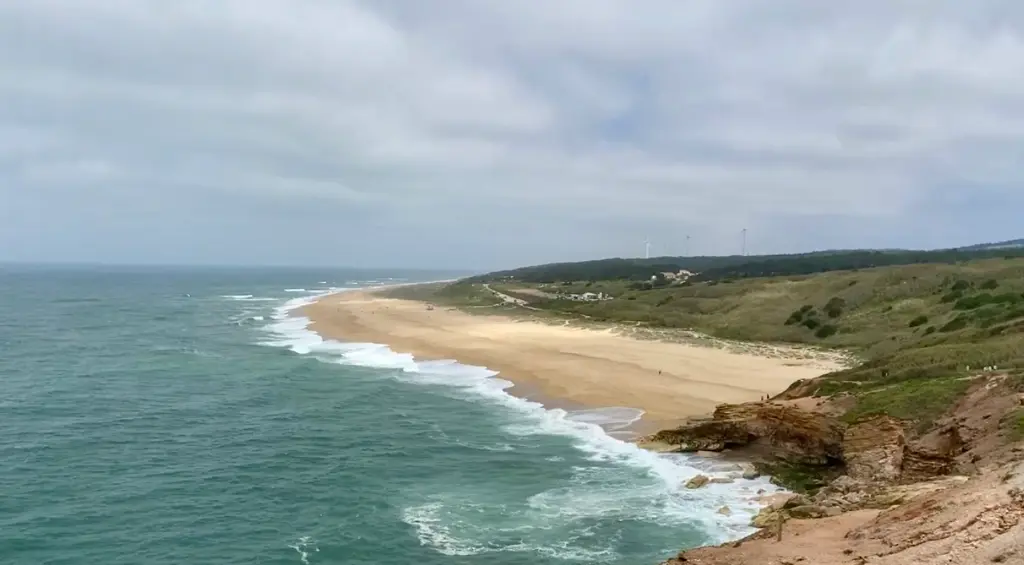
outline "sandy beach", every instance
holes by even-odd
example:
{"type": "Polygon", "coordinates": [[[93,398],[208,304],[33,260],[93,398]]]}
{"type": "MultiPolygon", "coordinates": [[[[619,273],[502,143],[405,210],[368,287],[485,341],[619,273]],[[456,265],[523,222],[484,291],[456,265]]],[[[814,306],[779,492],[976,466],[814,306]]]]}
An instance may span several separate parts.
{"type": "Polygon", "coordinates": [[[761,356],[696,345],[636,339],[607,331],[546,324],[494,315],[474,315],[447,308],[428,309],[425,303],[375,296],[371,290],[334,294],[306,307],[302,312],[312,320],[311,329],[324,337],[338,340],[387,344],[391,349],[426,360],[450,359],[499,371],[502,377],[517,384],[510,392],[526,396],[541,396],[546,404],[559,402],[572,407],[627,407],[645,410],[642,429],[669,426],[685,418],[710,413],[717,404],[754,401],[766,394],[778,394],[797,379],[811,378],[840,367],[837,360],[832,366],[819,360],[761,356]]]}

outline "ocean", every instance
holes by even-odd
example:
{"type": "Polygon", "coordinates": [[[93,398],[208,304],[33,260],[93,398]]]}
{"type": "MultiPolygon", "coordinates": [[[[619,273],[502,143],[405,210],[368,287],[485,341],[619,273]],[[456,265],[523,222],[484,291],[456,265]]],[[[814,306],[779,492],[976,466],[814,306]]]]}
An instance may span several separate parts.
{"type": "Polygon", "coordinates": [[[325,293],[380,284],[445,279],[445,273],[276,269],[55,267],[0,266],[0,562],[7,565],[362,564],[610,564],[653,565],[684,548],[746,535],[757,489],[777,490],[764,479],[685,490],[683,483],[698,472],[728,474],[728,464],[688,456],[651,454],[613,436],[637,414],[629,408],[567,412],[510,396],[510,383],[487,369],[443,361],[419,362],[382,345],[323,342],[292,311],[325,293]]]}

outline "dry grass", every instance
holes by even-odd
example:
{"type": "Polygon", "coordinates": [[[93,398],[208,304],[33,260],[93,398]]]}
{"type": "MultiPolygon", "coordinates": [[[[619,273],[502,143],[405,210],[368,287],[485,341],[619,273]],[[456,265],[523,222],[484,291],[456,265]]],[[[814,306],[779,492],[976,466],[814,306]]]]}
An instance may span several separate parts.
{"type": "Polygon", "coordinates": [[[927,425],[961,395],[971,374],[988,365],[1010,370],[1024,370],[1024,259],[993,259],[955,265],[925,264],[828,273],[805,276],[749,279],[642,290],[622,281],[535,285],[492,285],[495,289],[528,300],[533,310],[503,305],[481,285],[466,283],[399,288],[388,292],[395,297],[424,300],[473,312],[522,316],[553,323],[615,328],[632,336],[668,340],[691,340],[712,346],[735,347],[737,342],[784,343],[850,351],[865,363],[817,379],[803,391],[819,395],[852,394],[860,399],[849,417],[886,413],[927,425]],[[616,299],[603,302],[576,302],[549,297],[557,293],[605,292],[616,299]]]}
{"type": "MultiPolygon", "coordinates": [[[[806,343],[829,347],[858,349],[870,357],[884,356],[913,344],[944,343],[954,331],[958,338],[1024,320],[1024,259],[997,259],[961,265],[916,265],[830,273],[793,278],[765,278],[646,290],[630,290],[628,283],[616,281],[600,282],[584,285],[537,285],[531,288],[542,291],[605,292],[617,297],[610,302],[584,303],[536,298],[533,306],[615,322],[639,322],[657,327],[692,328],[718,337],[754,341],[806,343]],[[1020,295],[1020,305],[1010,303],[990,304],[971,310],[955,310],[956,303],[941,301],[960,280],[967,284],[964,296],[987,294],[1020,295]],[[960,315],[964,321],[964,328],[939,331],[960,315]],[[809,309],[800,322],[785,324],[801,308],[809,309]],[[816,331],[823,326],[834,326],[837,332],[824,338],[816,331]],[[989,281],[996,281],[997,290],[980,290],[989,281]],[[911,324],[924,316],[926,323],[911,324]]],[[[498,287],[515,292],[518,287],[498,287]]]]}
{"type": "Polygon", "coordinates": [[[1024,259],[993,259],[957,265],[915,265],[829,273],[791,278],[764,278],[636,291],[623,282],[602,282],[585,285],[537,285],[540,291],[605,292],[617,297],[611,302],[579,303],[562,300],[536,300],[533,306],[615,322],[639,323],[655,332],[662,328],[688,328],[720,338],[757,342],[793,343],[849,350],[867,362],[823,377],[806,390],[817,395],[851,394],[859,398],[849,417],[884,413],[915,421],[924,429],[965,391],[969,376],[983,367],[1024,368],[1024,259]]]}

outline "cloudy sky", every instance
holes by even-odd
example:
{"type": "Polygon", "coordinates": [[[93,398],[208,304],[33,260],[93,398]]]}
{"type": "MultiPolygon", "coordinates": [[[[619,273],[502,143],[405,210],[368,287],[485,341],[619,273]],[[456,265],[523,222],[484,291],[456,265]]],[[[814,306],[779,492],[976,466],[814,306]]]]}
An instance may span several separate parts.
{"type": "Polygon", "coordinates": [[[1024,237],[1024,4],[1018,0],[823,2],[819,0],[373,0],[0,0],[0,260],[141,263],[309,264],[487,269],[550,261],[641,255],[648,236],[657,255],[686,253],[712,254],[738,252],[743,228],[748,228],[750,252],[783,252],[846,247],[934,247],[1024,237]]]}

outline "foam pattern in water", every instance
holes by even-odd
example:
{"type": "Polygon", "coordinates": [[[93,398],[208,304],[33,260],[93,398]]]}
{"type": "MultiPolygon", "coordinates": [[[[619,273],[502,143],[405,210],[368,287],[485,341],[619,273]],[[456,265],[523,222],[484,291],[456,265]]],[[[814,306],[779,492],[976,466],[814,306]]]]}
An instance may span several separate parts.
{"type": "MultiPolygon", "coordinates": [[[[311,321],[293,313],[329,291],[292,299],[276,309],[267,328],[270,338],[264,344],[283,348],[326,362],[391,370],[385,373],[410,384],[443,388],[463,400],[488,402],[514,415],[503,429],[512,436],[552,435],[566,437],[589,460],[605,466],[577,467],[570,486],[533,495],[520,509],[503,512],[509,521],[505,529],[513,532],[526,527],[544,528],[546,523],[577,519],[593,519],[611,514],[624,514],[621,519],[643,519],[660,523],[701,528],[712,541],[723,542],[750,534],[749,520],[759,509],[759,492],[773,493],[781,490],[766,479],[742,480],[735,464],[680,454],[655,454],[614,436],[642,416],[642,411],[627,407],[610,407],[573,411],[545,407],[540,403],[513,396],[506,390],[514,385],[487,368],[461,364],[453,360],[417,361],[413,356],[392,351],[387,345],[325,340],[307,328],[311,321]],[[734,479],[733,483],[711,484],[698,490],[685,489],[685,482],[697,474],[734,479]],[[623,479],[613,468],[621,466],[632,468],[653,479],[640,483],[623,479]]],[[[584,549],[565,540],[553,540],[541,546],[524,547],[521,543],[493,541],[494,530],[476,532],[471,516],[480,511],[477,502],[443,498],[439,500],[406,508],[402,519],[415,528],[422,543],[449,555],[468,555],[493,551],[535,551],[568,558],[600,561],[611,549],[584,549]]],[[[508,446],[492,446],[489,450],[502,451],[508,446]]]]}

